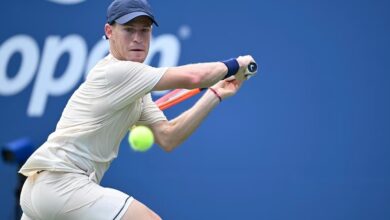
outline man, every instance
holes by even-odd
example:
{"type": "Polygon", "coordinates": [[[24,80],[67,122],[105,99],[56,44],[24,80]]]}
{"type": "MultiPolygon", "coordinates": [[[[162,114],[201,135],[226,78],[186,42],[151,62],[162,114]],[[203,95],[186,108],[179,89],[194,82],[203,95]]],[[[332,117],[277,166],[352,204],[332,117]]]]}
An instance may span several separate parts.
{"type": "Polygon", "coordinates": [[[167,151],[171,151],[183,142],[199,125],[213,108],[222,100],[235,94],[242,84],[246,66],[253,61],[252,56],[245,56],[223,62],[200,63],[168,68],[155,68],[142,64],[148,53],[153,23],[157,25],[149,5],[145,0],[114,0],[108,8],[105,33],[110,45],[110,54],[99,62],[90,72],[86,80],[73,94],[65,108],[55,130],[44,144],[36,150],[19,172],[28,177],[21,192],[21,206],[24,213],[21,219],[123,219],[127,220],[160,219],[160,217],[143,204],[127,194],[114,189],[102,187],[99,183],[112,160],[116,158],[119,145],[129,128],[136,124],[145,124],[153,130],[157,144],[167,151]],[[156,90],[164,90],[178,88],[209,88],[194,106],[169,122],[152,100],[150,92],[156,90]]]}

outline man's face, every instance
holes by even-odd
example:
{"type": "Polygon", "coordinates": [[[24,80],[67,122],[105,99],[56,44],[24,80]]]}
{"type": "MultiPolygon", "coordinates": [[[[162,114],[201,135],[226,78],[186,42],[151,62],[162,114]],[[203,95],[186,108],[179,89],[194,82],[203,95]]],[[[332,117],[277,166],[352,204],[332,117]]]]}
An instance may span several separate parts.
{"type": "Polygon", "coordinates": [[[106,34],[110,40],[110,48],[111,52],[117,59],[138,62],[144,62],[148,53],[150,44],[152,27],[152,23],[151,19],[146,16],[140,16],[136,18],[123,25],[118,24],[110,25],[106,25],[106,34]]]}

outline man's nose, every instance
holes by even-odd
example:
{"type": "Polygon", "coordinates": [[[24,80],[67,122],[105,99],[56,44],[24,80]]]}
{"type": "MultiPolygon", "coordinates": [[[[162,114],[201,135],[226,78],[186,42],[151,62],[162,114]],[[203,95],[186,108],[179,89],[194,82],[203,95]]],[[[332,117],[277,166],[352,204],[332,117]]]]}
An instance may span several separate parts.
{"type": "Polygon", "coordinates": [[[134,36],[133,41],[138,42],[139,43],[143,41],[141,32],[137,31],[134,33],[134,36]]]}

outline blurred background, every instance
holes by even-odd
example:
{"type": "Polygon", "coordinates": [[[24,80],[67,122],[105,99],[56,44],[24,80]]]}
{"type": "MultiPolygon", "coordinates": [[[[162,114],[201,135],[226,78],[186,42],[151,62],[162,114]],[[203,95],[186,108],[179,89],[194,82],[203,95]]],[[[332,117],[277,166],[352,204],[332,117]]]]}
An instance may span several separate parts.
{"type": "MultiPolygon", "coordinates": [[[[160,27],[154,29],[150,55],[146,62],[153,66],[173,66],[191,63],[222,60],[251,53],[260,66],[259,74],[246,83],[236,96],[222,102],[193,135],[179,148],[171,153],[166,153],[156,146],[146,153],[136,153],[129,148],[126,140],[122,142],[119,155],[102,181],[102,185],[124,191],[146,204],[166,219],[265,219],[269,220],[340,219],[390,219],[390,12],[390,2],[377,0],[308,1],[271,0],[209,1],[150,0],[160,27]]],[[[3,152],[0,164],[0,207],[1,219],[17,219],[15,193],[18,187],[17,169],[26,156],[22,155],[12,159],[7,153],[18,146],[26,147],[25,155],[42,144],[53,130],[70,95],[84,79],[86,73],[94,63],[107,53],[107,42],[102,39],[106,9],[111,1],[73,0],[14,0],[0,2],[1,13],[0,50],[0,144],[3,152]]],[[[196,98],[164,112],[172,119],[193,104],[196,98]]],[[[157,99],[161,94],[153,93],[157,99]]]]}

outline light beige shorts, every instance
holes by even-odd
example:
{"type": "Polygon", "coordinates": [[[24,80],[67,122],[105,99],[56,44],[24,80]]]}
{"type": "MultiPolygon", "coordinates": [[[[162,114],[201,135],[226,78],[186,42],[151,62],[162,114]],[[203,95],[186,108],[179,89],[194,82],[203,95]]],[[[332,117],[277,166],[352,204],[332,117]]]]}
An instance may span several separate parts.
{"type": "Polygon", "coordinates": [[[85,220],[99,220],[120,219],[125,213],[127,209],[133,200],[133,198],[126,194],[115,189],[103,187],[94,182],[86,175],[74,173],[54,172],[45,171],[38,174],[28,177],[23,187],[21,195],[20,202],[23,212],[22,220],[26,219],[41,220],[48,220],[52,219],[61,220],[70,219],[85,220]]]}

